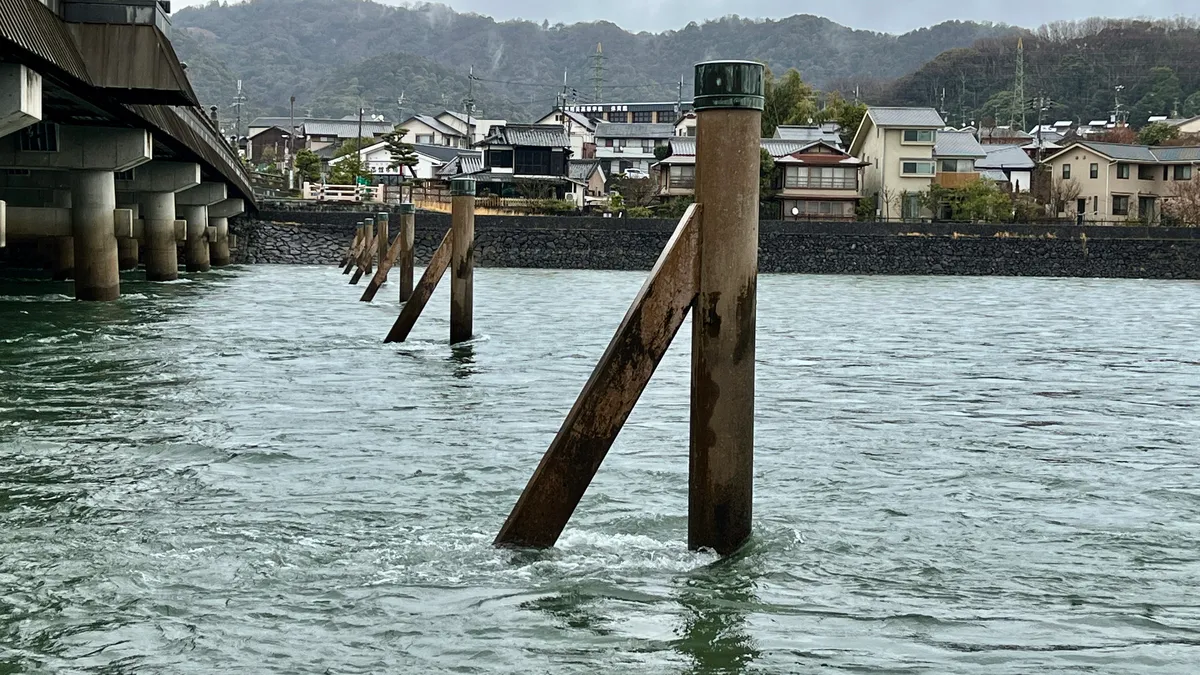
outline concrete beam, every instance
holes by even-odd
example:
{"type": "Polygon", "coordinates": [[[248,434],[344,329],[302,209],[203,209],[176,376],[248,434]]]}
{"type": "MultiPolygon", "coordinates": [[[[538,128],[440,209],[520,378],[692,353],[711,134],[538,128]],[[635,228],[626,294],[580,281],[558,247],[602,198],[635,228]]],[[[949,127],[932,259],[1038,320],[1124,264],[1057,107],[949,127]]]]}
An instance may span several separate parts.
{"type": "Polygon", "coordinates": [[[26,66],[15,63],[0,63],[0,136],[6,136],[38,122],[42,119],[42,78],[39,74],[26,66]]]}
{"type": "Polygon", "coordinates": [[[7,210],[6,203],[0,200],[0,248],[6,247],[6,216],[7,210]]]}
{"type": "Polygon", "coordinates": [[[205,182],[193,187],[176,193],[176,206],[208,206],[227,200],[227,187],[225,183],[213,182],[205,182]]]}
{"type": "Polygon", "coordinates": [[[20,149],[20,134],[13,134],[0,140],[0,167],[33,169],[125,171],[150,161],[152,157],[152,141],[150,131],[139,129],[71,126],[56,125],[58,151],[25,151],[20,149]]]}
{"type": "Polygon", "coordinates": [[[201,169],[199,164],[182,162],[153,161],[134,168],[132,180],[116,180],[115,184],[118,192],[177,192],[201,185],[201,169]]]}
{"type": "MultiPolygon", "coordinates": [[[[71,222],[71,209],[58,208],[12,207],[6,208],[7,234],[15,240],[45,237],[72,237],[71,222]]],[[[118,238],[134,238],[135,229],[132,209],[114,209],[113,214],[113,235],[118,238]]]]}
{"type": "Polygon", "coordinates": [[[245,209],[243,200],[239,198],[230,198],[209,206],[208,212],[209,218],[227,218],[239,215],[244,213],[245,209]]]}

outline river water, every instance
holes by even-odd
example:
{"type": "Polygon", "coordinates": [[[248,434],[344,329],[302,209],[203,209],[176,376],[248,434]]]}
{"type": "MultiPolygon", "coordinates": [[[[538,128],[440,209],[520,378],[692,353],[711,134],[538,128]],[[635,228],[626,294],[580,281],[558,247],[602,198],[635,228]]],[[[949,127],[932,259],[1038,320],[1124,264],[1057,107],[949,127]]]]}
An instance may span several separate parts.
{"type": "Polygon", "coordinates": [[[688,343],[681,338],[666,359],[554,551],[502,552],[490,544],[645,276],[639,273],[479,269],[476,279],[477,341],[454,350],[448,346],[448,295],[440,289],[407,346],[380,343],[398,309],[391,287],[369,306],[334,268],[254,266],[151,286],[130,275],[116,304],[73,303],[62,284],[9,279],[0,288],[0,672],[207,673],[866,673],[1195,672],[1200,654],[1200,285],[1195,282],[981,278],[763,276],[759,301],[755,537],[744,553],[727,560],[686,550],[688,343]]]}

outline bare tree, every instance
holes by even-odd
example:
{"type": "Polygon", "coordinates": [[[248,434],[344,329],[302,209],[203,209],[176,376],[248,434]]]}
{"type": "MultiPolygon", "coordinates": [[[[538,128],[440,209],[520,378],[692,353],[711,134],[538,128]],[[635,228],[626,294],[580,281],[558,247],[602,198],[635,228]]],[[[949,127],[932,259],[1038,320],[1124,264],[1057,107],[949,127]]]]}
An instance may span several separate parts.
{"type": "Polygon", "coordinates": [[[1075,179],[1063,179],[1059,177],[1053,177],[1049,193],[1049,203],[1052,215],[1066,212],[1068,206],[1078,198],[1082,191],[1081,185],[1075,179]]]}
{"type": "Polygon", "coordinates": [[[1195,226],[1200,226],[1200,175],[1190,180],[1175,182],[1170,196],[1163,200],[1162,208],[1164,220],[1176,225],[1195,226]]]}

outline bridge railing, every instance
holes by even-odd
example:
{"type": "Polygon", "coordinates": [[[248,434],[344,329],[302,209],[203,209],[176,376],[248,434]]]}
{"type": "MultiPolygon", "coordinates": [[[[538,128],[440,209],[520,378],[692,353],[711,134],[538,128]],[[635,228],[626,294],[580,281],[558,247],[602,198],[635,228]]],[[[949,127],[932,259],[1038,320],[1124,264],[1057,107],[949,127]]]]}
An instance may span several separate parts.
{"type": "Polygon", "coordinates": [[[385,199],[385,186],[365,186],[318,184],[304,182],[302,188],[302,199],[335,202],[375,202],[382,203],[385,199]]]}

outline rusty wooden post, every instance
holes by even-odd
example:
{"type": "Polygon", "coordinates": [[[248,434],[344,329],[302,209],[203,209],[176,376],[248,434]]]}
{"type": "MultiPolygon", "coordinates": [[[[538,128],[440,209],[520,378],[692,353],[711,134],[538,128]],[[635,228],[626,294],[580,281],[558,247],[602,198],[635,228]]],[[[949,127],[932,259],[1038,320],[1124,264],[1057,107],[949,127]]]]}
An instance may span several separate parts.
{"type": "Polygon", "coordinates": [[[451,221],[452,244],[451,275],[451,309],[450,344],[456,344],[470,340],[473,336],[473,281],[474,259],[474,220],[476,183],[472,178],[455,178],[451,183],[452,208],[451,221]]]}
{"type": "Polygon", "coordinates": [[[415,221],[415,205],[410,203],[400,204],[400,225],[397,239],[401,242],[398,253],[399,277],[399,302],[406,302],[413,296],[414,269],[415,221]]]}
{"type": "MultiPolygon", "coordinates": [[[[394,241],[386,249],[381,255],[379,264],[375,274],[359,301],[368,302],[373,300],[379,290],[386,281],[389,273],[395,262],[403,242],[402,234],[398,234],[394,241]]],[[[387,242],[388,215],[382,212],[379,216],[378,235],[381,249],[387,242]]]]}
{"type": "Polygon", "coordinates": [[[554,545],[687,315],[696,295],[697,231],[695,217],[701,207],[693,204],[686,212],[614,336],[495,540],[497,546],[546,548],[554,545]]]}
{"type": "Polygon", "coordinates": [[[364,226],[364,233],[368,241],[368,246],[364,252],[365,264],[363,271],[366,274],[371,274],[373,270],[373,264],[376,246],[375,244],[376,238],[373,218],[369,217],[363,220],[364,226]]]}
{"type": "Polygon", "coordinates": [[[346,258],[343,262],[344,267],[343,274],[349,274],[353,268],[356,262],[361,249],[363,236],[363,226],[361,220],[356,227],[354,238],[349,252],[346,258]]]}
{"type": "MultiPolygon", "coordinates": [[[[377,254],[381,270],[388,256],[390,243],[389,229],[389,216],[385,211],[377,214],[375,218],[377,237],[377,254]]],[[[383,282],[387,281],[387,271],[385,270],[383,274],[383,282]]]]}
{"type": "Polygon", "coordinates": [[[764,102],[764,69],[760,63],[724,61],[698,64],[695,73],[695,109],[697,114],[696,199],[704,208],[699,217],[697,271],[698,290],[693,322],[689,505],[689,548],[711,548],[724,555],[740,548],[751,534],[753,497],[755,354],[761,119],[764,102]]]}
{"type": "Polygon", "coordinates": [[[450,263],[452,244],[452,232],[448,230],[441,243],[434,253],[420,281],[417,285],[411,298],[404,305],[398,318],[385,339],[385,343],[401,342],[405,341],[450,263]]]}

